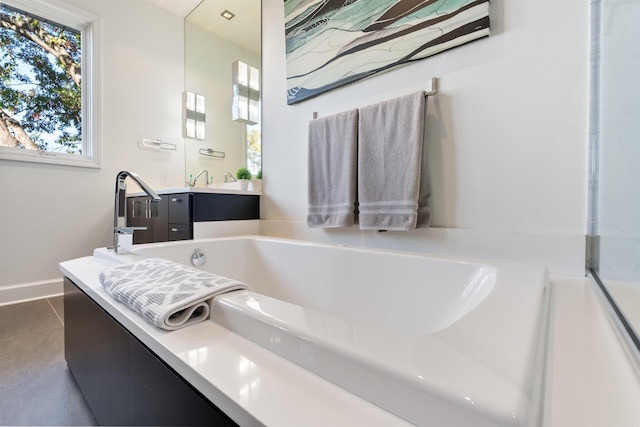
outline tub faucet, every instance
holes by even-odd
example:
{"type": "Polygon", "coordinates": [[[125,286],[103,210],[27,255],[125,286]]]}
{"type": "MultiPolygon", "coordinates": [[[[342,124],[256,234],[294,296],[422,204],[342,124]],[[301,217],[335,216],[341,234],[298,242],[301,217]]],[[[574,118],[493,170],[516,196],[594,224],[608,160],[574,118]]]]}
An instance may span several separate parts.
{"type": "Polygon", "coordinates": [[[197,180],[203,173],[207,175],[206,176],[205,187],[209,182],[209,174],[207,170],[205,169],[204,169],[199,172],[196,175],[190,185],[191,187],[195,187],[196,185],[197,180]]]}
{"type": "Polygon", "coordinates": [[[115,190],[114,217],[114,228],[113,247],[116,254],[128,253],[132,243],[134,230],[143,230],[147,227],[126,227],[125,219],[126,205],[126,178],[129,177],[134,180],[145,193],[156,201],[162,200],[136,173],[126,171],[122,171],[117,174],[115,190]]]}
{"type": "Polygon", "coordinates": [[[224,175],[224,181],[225,183],[230,182],[229,179],[230,177],[231,181],[232,182],[237,182],[237,180],[230,172],[226,172],[224,175]]]}

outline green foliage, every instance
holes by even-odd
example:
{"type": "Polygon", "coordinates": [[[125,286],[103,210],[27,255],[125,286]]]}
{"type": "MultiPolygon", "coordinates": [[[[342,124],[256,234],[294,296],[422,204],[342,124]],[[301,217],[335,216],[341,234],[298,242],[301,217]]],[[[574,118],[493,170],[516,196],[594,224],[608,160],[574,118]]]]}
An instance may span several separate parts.
{"type": "Polygon", "coordinates": [[[256,175],[256,179],[262,179],[262,170],[260,169],[256,175]]]}
{"type": "Polygon", "coordinates": [[[261,166],[261,134],[258,127],[247,127],[247,141],[248,145],[247,154],[247,162],[249,170],[257,173],[261,166]]]}
{"type": "Polygon", "coordinates": [[[82,145],[82,106],[80,66],[81,60],[81,33],[56,26],[47,21],[39,20],[2,5],[0,11],[0,109],[27,133],[32,141],[41,149],[47,150],[50,142],[63,152],[80,153],[82,145]]]}
{"type": "Polygon", "coordinates": [[[251,178],[251,173],[247,167],[242,167],[238,169],[236,173],[236,177],[238,180],[242,180],[242,179],[246,180],[250,180],[251,178]]]}

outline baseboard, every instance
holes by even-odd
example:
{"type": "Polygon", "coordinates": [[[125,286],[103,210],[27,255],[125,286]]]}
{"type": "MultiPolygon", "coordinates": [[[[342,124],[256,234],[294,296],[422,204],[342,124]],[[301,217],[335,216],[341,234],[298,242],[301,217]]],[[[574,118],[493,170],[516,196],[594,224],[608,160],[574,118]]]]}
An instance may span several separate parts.
{"type": "Polygon", "coordinates": [[[19,284],[0,288],[0,306],[13,304],[30,301],[63,295],[63,282],[61,278],[57,279],[19,284]]]}
{"type": "Polygon", "coordinates": [[[306,221],[260,220],[260,234],[270,236],[348,245],[425,253],[441,256],[483,260],[495,260],[546,265],[552,274],[579,276],[585,276],[585,260],[586,240],[584,235],[486,230],[446,228],[431,228],[419,229],[409,232],[393,232],[361,231],[357,227],[340,229],[328,229],[308,228],[306,221]]]}

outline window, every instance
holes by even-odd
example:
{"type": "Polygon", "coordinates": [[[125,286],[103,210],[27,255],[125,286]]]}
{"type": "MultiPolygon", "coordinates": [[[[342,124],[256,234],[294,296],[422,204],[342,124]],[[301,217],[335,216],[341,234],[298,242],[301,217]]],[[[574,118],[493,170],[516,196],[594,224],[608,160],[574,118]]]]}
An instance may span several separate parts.
{"type": "Polygon", "coordinates": [[[100,167],[98,140],[94,118],[97,114],[97,86],[95,53],[93,48],[96,36],[96,18],[71,6],[53,5],[42,0],[0,0],[0,159],[4,159],[92,167],[100,167]]]}
{"type": "Polygon", "coordinates": [[[246,126],[247,150],[247,167],[253,176],[256,176],[261,170],[261,126],[260,123],[246,126]]]}

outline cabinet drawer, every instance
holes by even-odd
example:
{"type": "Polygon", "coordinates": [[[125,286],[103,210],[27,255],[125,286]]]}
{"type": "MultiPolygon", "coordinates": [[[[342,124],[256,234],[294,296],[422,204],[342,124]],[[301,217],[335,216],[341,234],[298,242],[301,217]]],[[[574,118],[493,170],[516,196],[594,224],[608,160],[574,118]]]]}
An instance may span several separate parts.
{"type": "Polygon", "coordinates": [[[190,224],[169,224],[169,231],[168,241],[186,240],[192,238],[192,228],[190,224]]]}
{"type": "Polygon", "coordinates": [[[194,195],[193,204],[193,220],[197,222],[202,221],[248,220],[251,219],[259,219],[259,195],[213,194],[200,193],[194,195]]]}
{"type": "Polygon", "coordinates": [[[191,221],[191,194],[172,194],[167,196],[169,201],[169,224],[185,224],[191,221]]]}

